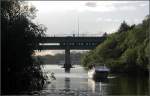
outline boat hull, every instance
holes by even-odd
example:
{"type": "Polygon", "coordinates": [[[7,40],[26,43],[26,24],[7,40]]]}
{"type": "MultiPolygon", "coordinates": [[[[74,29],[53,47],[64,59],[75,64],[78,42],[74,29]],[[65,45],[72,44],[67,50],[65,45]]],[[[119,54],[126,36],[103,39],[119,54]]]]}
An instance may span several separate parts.
{"type": "Polygon", "coordinates": [[[104,79],[108,77],[109,72],[107,71],[101,71],[92,70],[88,71],[88,77],[96,80],[97,79],[104,79]]]}
{"type": "Polygon", "coordinates": [[[109,72],[105,71],[95,71],[94,75],[93,73],[93,78],[91,79],[104,79],[108,77],[109,72]]]}
{"type": "Polygon", "coordinates": [[[89,70],[88,73],[89,78],[96,79],[94,80],[99,79],[106,79],[108,76],[110,69],[105,66],[96,66],[95,68],[95,66],[89,70]]]}

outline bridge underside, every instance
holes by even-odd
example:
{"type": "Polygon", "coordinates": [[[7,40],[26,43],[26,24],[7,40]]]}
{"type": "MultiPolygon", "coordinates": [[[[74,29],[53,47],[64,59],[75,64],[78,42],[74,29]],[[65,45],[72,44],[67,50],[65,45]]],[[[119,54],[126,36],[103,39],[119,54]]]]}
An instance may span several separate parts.
{"type": "Polygon", "coordinates": [[[96,46],[81,46],[83,47],[79,46],[56,46],[44,45],[40,45],[39,49],[44,50],[65,50],[69,48],[71,50],[90,50],[95,48],[98,44],[94,45],[96,46]]]}

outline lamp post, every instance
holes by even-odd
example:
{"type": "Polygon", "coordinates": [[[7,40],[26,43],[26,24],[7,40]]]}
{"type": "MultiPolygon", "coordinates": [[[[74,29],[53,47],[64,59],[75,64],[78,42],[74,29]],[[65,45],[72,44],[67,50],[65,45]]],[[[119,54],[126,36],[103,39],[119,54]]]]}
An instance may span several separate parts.
{"type": "Polygon", "coordinates": [[[79,36],[79,15],[77,19],[78,23],[77,21],[78,25],[78,38],[79,36]]]}

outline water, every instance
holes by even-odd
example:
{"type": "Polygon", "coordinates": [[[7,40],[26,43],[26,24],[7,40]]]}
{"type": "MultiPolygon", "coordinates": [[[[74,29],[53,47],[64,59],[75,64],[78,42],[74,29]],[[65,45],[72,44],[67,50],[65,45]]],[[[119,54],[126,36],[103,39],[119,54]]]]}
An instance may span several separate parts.
{"type": "Polygon", "coordinates": [[[147,78],[139,78],[122,76],[109,76],[108,79],[104,80],[100,82],[96,82],[90,79],[88,79],[87,72],[81,66],[77,65],[73,66],[76,68],[72,68],[70,73],[65,73],[63,68],[60,67],[62,66],[54,65],[44,65],[44,72],[50,77],[52,72],[56,73],[54,74],[57,80],[53,80],[52,78],[49,78],[49,81],[52,83],[48,83],[38,94],[46,96],[105,96],[109,95],[118,96],[148,96],[149,88],[149,79],[147,78]]]}

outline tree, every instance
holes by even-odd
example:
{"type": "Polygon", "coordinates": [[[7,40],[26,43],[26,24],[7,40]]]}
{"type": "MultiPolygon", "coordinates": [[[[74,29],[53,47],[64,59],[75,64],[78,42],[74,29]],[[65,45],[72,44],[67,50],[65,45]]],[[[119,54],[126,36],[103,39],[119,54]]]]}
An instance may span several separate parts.
{"type": "Polygon", "coordinates": [[[129,24],[128,26],[127,24],[124,20],[123,23],[122,22],[118,31],[120,33],[121,32],[125,32],[129,30],[130,28],[129,24]]]}
{"type": "Polygon", "coordinates": [[[36,64],[35,63],[32,57],[35,48],[38,47],[39,42],[41,37],[45,36],[44,31],[45,33],[45,29],[43,26],[34,24],[32,20],[35,16],[36,9],[32,6],[29,6],[24,2],[16,0],[10,0],[6,1],[2,1],[1,4],[1,18],[2,38],[2,94],[12,94],[12,93],[16,94],[23,90],[30,88],[42,88],[43,84],[44,84],[45,78],[42,73],[42,71],[40,65],[36,64]]]}
{"type": "Polygon", "coordinates": [[[108,35],[106,31],[103,35],[103,37],[106,37],[108,35]]]}
{"type": "Polygon", "coordinates": [[[92,65],[89,63],[97,60],[100,66],[100,63],[106,64],[110,68],[112,72],[122,73],[130,73],[130,75],[135,76],[135,75],[148,76],[149,72],[148,73],[149,55],[150,57],[149,52],[150,47],[149,44],[149,25],[150,19],[148,15],[146,18],[146,19],[143,20],[143,22],[137,25],[131,25],[131,27],[126,24],[125,21],[121,24],[119,30],[115,33],[114,33],[107,35],[107,39],[96,47],[96,48],[88,53],[82,58],[82,62],[83,66],[87,66],[92,65]],[[92,54],[89,54],[90,53],[92,54]],[[131,74],[132,73],[134,74],[131,74]]]}

